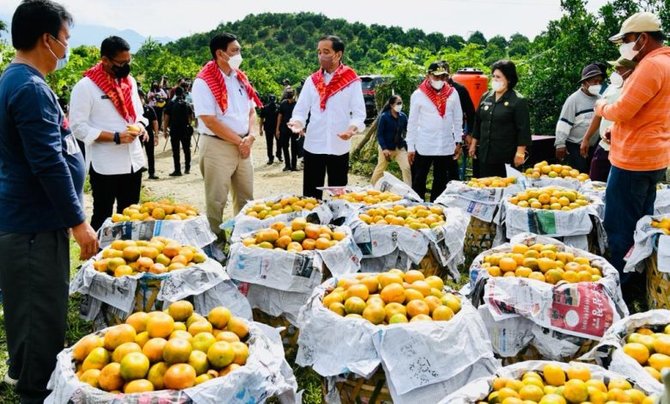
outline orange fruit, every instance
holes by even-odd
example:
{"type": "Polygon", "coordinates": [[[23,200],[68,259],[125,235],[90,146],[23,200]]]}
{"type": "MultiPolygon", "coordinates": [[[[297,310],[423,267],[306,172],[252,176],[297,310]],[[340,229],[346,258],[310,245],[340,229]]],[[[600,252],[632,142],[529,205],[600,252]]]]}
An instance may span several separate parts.
{"type": "Polygon", "coordinates": [[[640,365],[645,365],[648,360],[650,356],[650,352],[646,346],[640,343],[633,342],[631,343],[626,343],[623,347],[623,351],[629,356],[636,360],[640,365]]]}
{"type": "Polygon", "coordinates": [[[147,358],[153,363],[157,362],[162,360],[163,356],[163,351],[168,341],[163,338],[153,338],[146,342],[142,349],[142,351],[147,358]]]}
{"type": "Polygon", "coordinates": [[[196,336],[200,333],[211,333],[213,329],[212,325],[209,321],[205,320],[201,320],[203,321],[198,321],[194,322],[188,327],[188,331],[192,336],[196,336]]]}
{"type": "Polygon", "coordinates": [[[198,350],[203,352],[207,352],[208,348],[216,341],[216,337],[212,333],[206,332],[201,332],[196,335],[192,338],[191,343],[193,350],[198,350]]]}
{"type": "Polygon", "coordinates": [[[240,339],[244,339],[249,334],[249,330],[248,326],[244,320],[238,317],[231,317],[226,326],[226,331],[231,331],[237,335],[240,339]]]}
{"type": "Polygon", "coordinates": [[[249,348],[245,343],[241,342],[232,342],[231,346],[234,352],[234,356],[233,363],[240,365],[245,365],[249,355],[249,348]]]}
{"type": "Polygon", "coordinates": [[[240,341],[239,337],[234,333],[230,331],[222,331],[216,335],[216,340],[219,341],[233,342],[240,341]]]}
{"type": "Polygon", "coordinates": [[[417,270],[410,270],[406,272],[404,276],[404,280],[409,283],[413,283],[416,281],[421,281],[425,280],[425,277],[423,273],[417,270]]]}
{"type": "Polygon", "coordinates": [[[124,394],[129,394],[147,392],[154,391],[154,385],[149,381],[145,379],[139,379],[130,381],[125,387],[124,390],[124,394]]]}
{"type": "Polygon", "coordinates": [[[430,295],[423,299],[428,305],[430,309],[430,313],[432,314],[434,310],[438,307],[442,305],[441,299],[436,296],[435,296],[430,295]]]}
{"type": "Polygon", "coordinates": [[[108,351],[103,347],[97,347],[92,349],[90,353],[87,355],[82,364],[81,369],[85,372],[90,369],[96,369],[100,370],[109,363],[110,359],[110,355],[108,351]]]}
{"type": "Polygon", "coordinates": [[[372,304],[374,305],[369,305],[364,309],[362,313],[362,317],[374,324],[381,324],[385,321],[386,314],[385,310],[383,306],[372,304]]]}
{"type": "MultiPolygon", "coordinates": [[[[392,303],[390,302],[403,303],[405,300],[405,292],[404,288],[401,284],[393,282],[388,284],[384,286],[380,293],[381,298],[387,304],[392,303]]],[[[380,274],[380,284],[382,281],[381,277],[386,274],[380,274]]]]}
{"type": "Polygon", "coordinates": [[[192,315],[194,311],[194,306],[188,301],[183,300],[177,301],[169,305],[168,310],[168,314],[176,321],[184,321],[188,319],[192,315]]]}
{"type": "Polygon", "coordinates": [[[80,362],[84,360],[93,349],[99,347],[103,347],[104,343],[104,339],[96,335],[91,334],[86,336],[81,339],[74,345],[72,353],[72,357],[75,361],[80,362]]]}
{"type": "Polygon", "coordinates": [[[422,300],[424,299],[424,295],[419,291],[415,289],[405,289],[404,294],[405,292],[405,302],[408,302],[412,300],[422,300]]]}
{"type": "Polygon", "coordinates": [[[126,342],[134,342],[136,334],[135,328],[128,324],[121,324],[110,328],[106,333],[104,337],[104,348],[109,351],[113,351],[117,347],[122,344],[126,342]]]}
{"type": "Polygon", "coordinates": [[[419,314],[411,318],[410,322],[417,322],[428,321],[432,321],[432,318],[429,316],[425,314],[419,314]]]}
{"type": "Polygon", "coordinates": [[[96,388],[100,387],[99,386],[99,377],[101,373],[101,370],[97,369],[89,369],[85,371],[84,371],[79,378],[80,382],[86,383],[96,388]]]}
{"type": "Polygon", "coordinates": [[[663,335],[661,334],[656,337],[653,342],[653,345],[655,352],[666,355],[670,355],[670,335],[663,335]]]}
{"type": "Polygon", "coordinates": [[[659,353],[655,353],[650,356],[648,361],[649,365],[661,373],[662,369],[670,367],[670,356],[663,354],[659,353]]]}
{"type": "Polygon", "coordinates": [[[425,280],[431,287],[432,288],[442,291],[444,287],[444,282],[440,277],[436,276],[432,276],[426,277],[425,280]]]}
{"type": "Polygon", "coordinates": [[[433,310],[432,316],[433,320],[438,321],[447,321],[451,319],[454,315],[453,311],[447,306],[443,305],[440,305],[433,310]]]}
{"type": "Polygon", "coordinates": [[[232,314],[229,309],[219,306],[214,308],[209,312],[207,316],[207,320],[214,326],[214,328],[220,329],[224,329],[232,316],[232,314]]]}
{"type": "Polygon", "coordinates": [[[402,314],[404,317],[406,314],[406,310],[405,306],[399,303],[395,302],[391,302],[384,307],[386,317],[385,318],[387,322],[389,322],[391,317],[396,314],[402,314]]]}
{"type": "Polygon", "coordinates": [[[207,355],[209,362],[213,368],[217,369],[221,369],[233,362],[235,358],[235,352],[232,346],[232,344],[224,341],[218,341],[208,348],[207,355]]]}
{"type": "Polygon", "coordinates": [[[119,390],[124,386],[124,381],[121,376],[119,363],[114,362],[105,366],[100,372],[98,379],[99,387],[103,390],[108,391],[119,390]]]}
{"type": "Polygon", "coordinates": [[[205,352],[195,350],[191,352],[188,360],[188,364],[191,365],[196,372],[196,375],[200,375],[207,372],[209,367],[207,356],[205,352]]]}
{"type": "Polygon", "coordinates": [[[168,339],[168,340],[175,339],[184,339],[190,342],[192,340],[193,336],[189,332],[182,330],[174,330],[170,335],[168,339]]]}
{"type": "Polygon", "coordinates": [[[112,356],[112,362],[121,362],[124,357],[128,354],[132,352],[142,352],[142,348],[138,344],[134,342],[127,342],[120,345],[113,351],[112,356]]]}
{"type": "Polygon", "coordinates": [[[422,300],[412,300],[406,304],[407,313],[410,317],[414,317],[421,314],[426,315],[430,314],[430,308],[426,302],[422,300]]]}
{"type": "Polygon", "coordinates": [[[149,339],[149,336],[147,331],[143,331],[143,332],[138,333],[135,338],[135,343],[137,343],[142,348],[149,339]]]}
{"type": "Polygon", "coordinates": [[[366,302],[361,298],[356,296],[352,296],[347,299],[344,304],[346,312],[350,314],[362,314],[366,306],[366,302]]]}
{"type": "Polygon", "coordinates": [[[517,266],[517,262],[514,258],[508,257],[502,257],[499,262],[498,265],[503,272],[507,272],[516,270],[517,266]]]}
{"type": "Polygon", "coordinates": [[[154,338],[160,337],[161,338],[166,338],[173,332],[174,328],[174,320],[169,314],[162,312],[151,312],[147,321],[146,329],[149,334],[149,337],[154,338]]]}
{"type": "Polygon", "coordinates": [[[137,379],[141,379],[145,377],[150,367],[150,363],[147,357],[143,353],[137,352],[131,352],[123,358],[120,364],[120,373],[123,378],[128,381],[137,379]]]}
{"type": "Polygon", "coordinates": [[[315,245],[316,249],[320,250],[324,250],[330,247],[331,245],[330,240],[324,237],[320,236],[320,237],[316,239],[315,245]]]}
{"type": "Polygon", "coordinates": [[[561,386],[565,384],[566,377],[565,373],[562,368],[558,365],[550,363],[544,366],[543,371],[545,381],[550,385],[555,386],[561,386]]]}
{"type": "Polygon", "coordinates": [[[176,363],[183,363],[188,362],[189,357],[192,351],[192,347],[188,340],[180,338],[175,338],[167,341],[164,347],[163,354],[163,359],[168,365],[176,363]]]}
{"type": "Polygon", "coordinates": [[[147,379],[152,383],[156,390],[162,390],[164,387],[163,377],[169,366],[164,362],[159,362],[153,365],[152,365],[148,372],[147,379]]]}
{"type": "Polygon", "coordinates": [[[363,300],[367,300],[369,296],[369,291],[368,287],[364,284],[357,284],[349,287],[346,291],[346,297],[347,299],[353,296],[359,297],[363,300]]]}
{"type": "Polygon", "coordinates": [[[382,289],[389,285],[389,284],[396,283],[402,285],[403,281],[403,279],[399,274],[395,273],[393,273],[389,271],[389,272],[379,274],[378,277],[380,285],[382,289]]]}
{"type": "Polygon", "coordinates": [[[223,377],[227,375],[236,369],[240,368],[240,365],[239,365],[235,363],[231,363],[231,364],[222,369],[221,370],[218,374],[217,378],[218,377],[223,377]]]}
{"type": "Polygon", "coordinates": [[[146,330],[146,325],[148,318],[148,314],[144,312],[137,312],[132,314],[126,319],[125,323],[131,325],[135,329],[136,333],[140,333],[146,330]]]}
{"type": "Polygon", "coordinates": [[[425,297],[430,295],[431,293],[431,287],[426,281],[422,280],[418,280],[413,282],[412,282],[409,288],[412,289],[419,291],[425,297]]]}

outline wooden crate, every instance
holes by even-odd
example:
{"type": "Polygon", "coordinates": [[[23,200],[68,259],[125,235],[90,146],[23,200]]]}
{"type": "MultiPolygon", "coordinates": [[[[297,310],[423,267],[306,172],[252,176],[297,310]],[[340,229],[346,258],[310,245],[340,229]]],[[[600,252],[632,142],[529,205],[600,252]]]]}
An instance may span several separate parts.
{"type": "MultiPolygon", "coordinates": [[[[386,382],[384,370],[380,367],[372,376],[369,380],[358,376],[352,375],[347,376],[345,380],[339,381],[335,384],[339,393],[342,404],[371,404],[392,403],[391,395],[386,382]]],[[[323,386],[324,397],[326,392],[326,385],[324,380],[323,386]]]]}
{"type": "Polygon", "coordinates": [[[652,255],[645,260],[646,267],[647,297],[647,301],[649,309],[670,309],[670,274],[659,272],[658,267],[657,254],[655,250],[652,255]]]}
{"type": "Polygon", "coordinates": [[[497,231],[495,223],[483,221],[473,216],[472,215],[466,232],[464,243],[464,254],[468,257],[475,257],[481,253],[492,248],[493,242],[497,231]]]}
{"type": "Polygon", "coordinates": [[[135,312],[149,312],[163,309],[163,302],[158,300],[157,296],[160,290],[161,284],[161,279],[139,278],[133,305],[132,312],[127,314],[116,308],[103,303],[101,309],[99,316],[101,321],[107,326],[111,326],[121,324],[125,322],[127,316],[135,312]]]}
{"type": "Polygon", "coordinates": [[[285,352],[286,357],[294,357],[297,353],[298,345],[299,329],[292,324],[283,316],[276,317],[265,313],[258,309],[253,309],[253,320],[275,328],[280,327],[284,327],[284,330],[280,333],[285,352]]]}

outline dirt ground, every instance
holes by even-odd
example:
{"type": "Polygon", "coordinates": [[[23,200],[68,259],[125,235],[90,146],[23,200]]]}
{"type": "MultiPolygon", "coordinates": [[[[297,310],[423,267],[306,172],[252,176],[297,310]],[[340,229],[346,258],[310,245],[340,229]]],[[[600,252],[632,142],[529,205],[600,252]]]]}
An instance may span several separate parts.
{"type": "MultiPolygon", "coordinates": [[[[173,171],[173,165],[171,148],[169,143],[164,152],[165,139],[161,138],[156,151],[156,175],[160,178],[157,180],[148,180],[144,175],[143,184],[147,193],[153,197],[172,197],[176,201],[190,203],[204,211],[205,203],[204,183],[199,168],[199,148],[194,153],[197,133],[192,140],[192,166],[190,174],[179,177],[171,177],[167,175],[173,171]]],[[[302,171],[292,172],[282,172],[284,165],[276,160],[272,165],[267,166],[266,143],[265,138],[259,137],[255,142],[252,150],[252,156],[254,167],[254,198],[261,198],[284,193],[290,193],[300,195],[302,191],[302,171]]],[[[368,183],[370,179],[349,173],[349,185],[363,185],[368,183]]],[[[232,200],[229,195],[229,201],[224,216],[232,217],[232,200]]],[[[357,135],[359,139],[363,135],[357,135]]],[[[181,160],[183,166],[183,154],[181,160]]]]}

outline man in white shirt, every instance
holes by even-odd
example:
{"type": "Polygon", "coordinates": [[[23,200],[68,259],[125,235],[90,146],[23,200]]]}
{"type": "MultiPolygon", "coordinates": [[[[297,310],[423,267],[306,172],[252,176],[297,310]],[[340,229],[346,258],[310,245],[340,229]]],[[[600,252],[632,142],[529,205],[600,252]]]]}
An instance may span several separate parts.
{"type": "Polygon", "coordinates": [[[96,230],[100,228],[106,218],[112,216],[115,200],[117,212],[139,201],[142,170],[146,162],[140,140],[148,138],[145,128],[148,122],[143,116],[143,106],[137,90],[136,80],[130,75],[131,56],[129,44],[122,38],[115,36],[110,36],[101,43],[101,61],[87,71],[82,79],[74,86],[71,95],[69,119],[74,135],[86,145],[86,160],[90,167],[90,181],[93,198],[93,213],[91,225],[96,230]]]}
{"type": "Polygon", "coordinates": [[[448,68],[439,62],[434,62],[429,66],[428,75],[411,97],[407,134],[408,157],[412,168],[412,189],[425,199],[427,177],[432,164],[433,168],[433,182],[430,198],[431,203],[445,190],[447,182],[458,178],[458,166],[457,161],[460,156],[463,136],[463,115],[458,92],[448,84],[448,68]]]}
{"type": "Polygon", "coordinates": [[[205,182],[206,204],[207,215],[211,230],[222,239],[224,234],[220,228],[229,190],[232,194],[235,214],[239,213],[245,203],[253,198],[253,166],[250,158],[251,148],[255,138],[254,123],[256,119],[255,104],[261,108],[262,104],[244,73],[239,69],[242,59],[240,52],[241,47],[235,35],[223,33],[215,36],[210,42],[210,51],[213,58],[202,69],[193,83],[192,94],[194,111],[199,120],[198,127],[202,134],[202,142],[200,168],[205,182]]]}
{"type": "Polygon", "coordinates": [[[300,133],[305,127],[308,115],[310,116],[304,143],[303,196],[322,198],[322,191],[317,188],[323,186],[327,173],[329,186],[347,186],[348,179],[349,154],[352,136],[365,129],[364,121],[366,114],[360,79],[353,69],[343,64],[342,60],[345,46],[341,39],[336,36],[323,36],[319,41],[317,50],[320,68],[306,80],[288,125],[294,133],[300,133]]]}

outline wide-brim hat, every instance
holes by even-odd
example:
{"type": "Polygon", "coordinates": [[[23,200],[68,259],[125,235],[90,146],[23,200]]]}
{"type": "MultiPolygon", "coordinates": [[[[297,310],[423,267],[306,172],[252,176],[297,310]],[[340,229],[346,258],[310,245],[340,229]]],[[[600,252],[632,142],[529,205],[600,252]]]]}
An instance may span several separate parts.
{"type": "Polygon", "coordinates": [[[582,70],[581,74],[581,78],[578,83],[582,84],[581,83],[591,78],[599,76],[603,77],[603,73],[599,66],[595,64],[590,64],[585,67],[582,70]]]}
{"type": "Polygon", "coordinates": [[[640,12],[635,14],[634,14],[624,21],[620,29],[619,33],[609,38],[610,41],[615,42],[621,41],[626,34],[633,33],[654,32],[658,32],[662,31],[661,21],[656,15],[650,12],[640,12]]]}
{"type": "Polygon", "coordinates": [[[607,63],[616,68],[621,67],[623,67],[631,69],[635,68],[636,64],[635,62],[630,60],[623,57],[619,57],[616,61],[607,61],[609,62],[607,63]]]}

